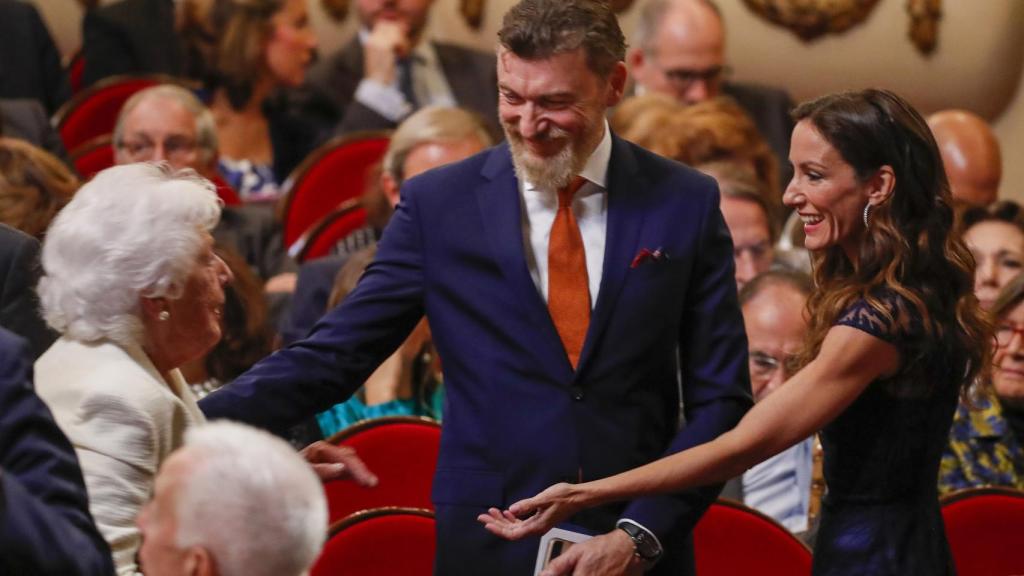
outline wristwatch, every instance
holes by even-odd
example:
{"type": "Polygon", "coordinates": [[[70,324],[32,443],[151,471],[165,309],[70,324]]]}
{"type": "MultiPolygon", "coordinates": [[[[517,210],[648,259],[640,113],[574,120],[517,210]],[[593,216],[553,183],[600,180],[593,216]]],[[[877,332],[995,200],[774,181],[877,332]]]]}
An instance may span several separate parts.
{"type": "Polygon", "coordinates": [[[619,529],[623,530],[633,541],[635,548],[635,554],[642,559],[650,563],[656,562],[663,555],[663,550],[656,537],[647,530],[634,522],[627,520],[620,520],[616,526],[619,529]]]}

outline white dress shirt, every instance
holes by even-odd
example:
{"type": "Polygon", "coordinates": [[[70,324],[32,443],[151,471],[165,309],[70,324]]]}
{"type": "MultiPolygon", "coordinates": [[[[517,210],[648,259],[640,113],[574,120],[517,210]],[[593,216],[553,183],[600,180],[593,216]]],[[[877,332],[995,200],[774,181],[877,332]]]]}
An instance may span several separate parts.
{"type": "MultiPolygon", "coordinates": [[[[410,55],[412,70],[413,91],[418,101],[419,107],[434,106],[454,107],[456,103],[450,86],[447,81],[439,59],[432,43],[424,40],[417,43],[410,55]]],[[[393,122],[398,122],[414,111],[413,106],[406,99],[399,87],[399,73],[396,66],[395,78],[391,84],[384,84],[370,78],[363,78],[358,85],[354,95],[355,100],[393,122]]],[[[365,45],[370,32],[362,28],[359,32],[359,39],[365,45]]]]}
{"type": "Polygon", "coordinates": [[[743,474],[742,479],[744,503],[773,518],[783,525],[791,532],[802,532],[808,530],[808,510],[810,499],[810,491],[814,438],[813,436],[756,465],[743,474]]]}
{"type": "MultiPolygon", "coordinates": [[[[597,299],[602,274],[607,226],[607,194],[606,181],[611,152],[611,139],[609,127],[605,121],[603,138],[590,157],[579,175],[587,181],[576,193],[573,199],[572,208],[580,230],[584,246],[590,294],[590,304],[592,310],[597,299]]],[[[523,206],[522,226],[527,264],[534,282],[546,302],[548,295],[548,247],[551,229],[558,207],[557,190],[541,189],[529,182],[521,181],[519,185],[523,206]]]]}

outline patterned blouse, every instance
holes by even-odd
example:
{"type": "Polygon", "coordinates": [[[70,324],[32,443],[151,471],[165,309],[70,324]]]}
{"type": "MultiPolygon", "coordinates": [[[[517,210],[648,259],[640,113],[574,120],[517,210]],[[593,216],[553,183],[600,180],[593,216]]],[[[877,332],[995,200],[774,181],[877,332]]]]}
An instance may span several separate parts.
{"type": "Polygon", "coordinates": [[[939,475],[939,492],[944,494],[960,489],[990,485],[1007,486],[1024,490],[1024,450],[1012,430],[996,397],[990,395],[974,400],[977,410],[973,410],[963,403],[958,407],[950,433],[950,441],[942,457],[939,475]]]}

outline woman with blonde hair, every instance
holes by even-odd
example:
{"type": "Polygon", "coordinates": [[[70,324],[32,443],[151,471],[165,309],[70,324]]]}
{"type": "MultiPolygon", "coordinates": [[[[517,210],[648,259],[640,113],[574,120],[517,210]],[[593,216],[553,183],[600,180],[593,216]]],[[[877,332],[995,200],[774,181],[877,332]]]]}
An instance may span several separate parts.
{"type": "Polygon", "coordinates": [[[49,224],[57,213],[71,198],[80,185],[78,178],[55,156],[24,141],[8,138],[0,138],[0,221],[41,240],[49,224]]]}

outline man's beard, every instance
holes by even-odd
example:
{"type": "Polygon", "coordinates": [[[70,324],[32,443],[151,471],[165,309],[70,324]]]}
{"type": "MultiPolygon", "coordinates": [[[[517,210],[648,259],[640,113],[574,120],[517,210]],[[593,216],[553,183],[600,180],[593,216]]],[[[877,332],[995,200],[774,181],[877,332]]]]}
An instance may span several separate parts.
{"type": "Polygon", "coordinates": [[[583,169],[601,133],[593,125],[587,126],[581,139],[577,141],[571,140],[569,132],[551,125],[544,138],[552,140],[564,139],[565,143],[561,150],[549,157],[540,157],[530,152],[526,143],[516,127],[505,124],[503,126],[510,149],[517,178],[522,182],[528,182],[539,189],[556,191],[569,185],[574,177],[583,169]]]}

